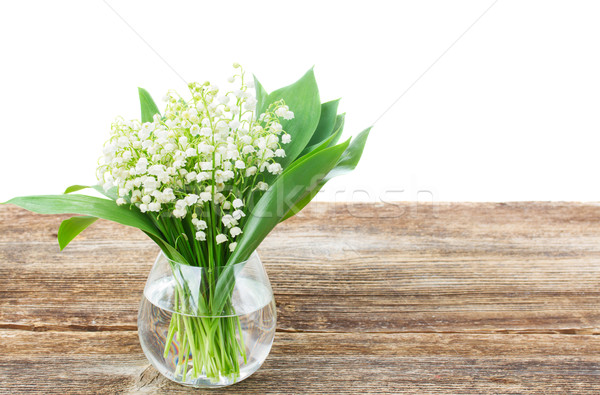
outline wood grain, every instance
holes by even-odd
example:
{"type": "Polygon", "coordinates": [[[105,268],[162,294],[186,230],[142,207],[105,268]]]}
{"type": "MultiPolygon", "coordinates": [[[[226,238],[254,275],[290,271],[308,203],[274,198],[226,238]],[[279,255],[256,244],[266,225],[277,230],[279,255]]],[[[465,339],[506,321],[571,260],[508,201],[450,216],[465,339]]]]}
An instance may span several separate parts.
{"type": "MultiPolygon", "coordinates": [[[[344,204],[312,203],[296,217],[281,224],[258,248],[273,285],[278,308],[278,332],[273,350],[263,368],[247,380],[226,391],[244,393],[467,393],[542,393],[571,392],[592,393],[600,391],[600,206],[596,204],[532,202],[528,203],[344,204]]],[[[137,230],[100,220],[60,253],[55,233],[63,216],[39,216],[11,206],[0,206],[0,379],[0,393],[163,393],[189,391],[162,378],[147,362],[138,346],[136,330],[137,309],[145,281],[158,249],[137,230]],[[38,372],[44,378],[32,379],[38,372]]]]}
{"type": "MultiPolygon", "coordinates": [[[[594,392],[599,377],[597,355],[600,351],[600,338],[589,335],[573,335],[565,342],[562,335],[389,334],[339,333],[277,333],[275,344],[267,361],[259,371],[245,381],[220,392],[245,394],[298,393],[371,393],[464,392],[470,390],[510,393],[536,391],[547,384],[555,393],[578,390],[594,392]]],[[[29,393],[36,392],[67,393],[76,388],[79,393],[189,393],[189,389],[170,382],[149,366],[137,343],[135,331],[89,332],[54,332],[34,333],[26,331],[2,330],[0,338],[11,345],[0,357],[0,367],[11,375],[0,379],[0,385],[8,384],[11,389],[29,393]],[[44,372],[44,380],[15,380],[18,376],[33,377],[39,372],[44,372]]]]}

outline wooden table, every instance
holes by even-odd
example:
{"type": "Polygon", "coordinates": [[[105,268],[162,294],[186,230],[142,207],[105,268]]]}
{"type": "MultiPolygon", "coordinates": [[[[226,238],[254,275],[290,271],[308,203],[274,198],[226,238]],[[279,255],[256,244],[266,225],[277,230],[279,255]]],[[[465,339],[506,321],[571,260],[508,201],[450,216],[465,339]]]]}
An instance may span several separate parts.
{"type": "MultiPolygon", "coordinates": [[[[275,290],[279,317],[274,347],[262,368],[247,380],[224,391],[234,393],[521,393],[600,392],[600,206],[596,204],[558,203],[345,204],[312,204],[298,217],[279,225],[259,249],[275,290]]],[[[60,253],[55,239],[58,225],[65,216],[39,216],[11,206],[0,206],[0,393],[187,393],[191,391],[162,378],[148,363],[139,346],[136,330],[137,310],[145,280],[158,250],[140,231],[100,220],[60,253]]]]}

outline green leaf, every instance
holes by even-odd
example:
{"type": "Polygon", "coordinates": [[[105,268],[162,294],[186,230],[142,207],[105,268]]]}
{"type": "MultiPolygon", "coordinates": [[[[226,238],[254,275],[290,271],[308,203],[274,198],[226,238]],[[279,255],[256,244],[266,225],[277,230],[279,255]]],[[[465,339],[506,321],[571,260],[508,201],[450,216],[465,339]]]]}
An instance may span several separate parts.
{"type": "Polygon", "coordinates": [[[237,248],[231,256],[228,262],[240,262],[248,258],[264,238],[275,226],[297,200],[315,187],[323,177],[325,177],[336,164],[348,145],[349,141],[342,144],[325,149],[303,160],[292,169],[288,170],[284,176],[279,177],[264,194],[253,209],[244,226],[244,235],[238,242],[237,248]]]}
{"type": "MultiPolygon", "coordinates": [[[[335,165],[348,146],[349,141],[333,147],[327,148],[298,162],[302,162],[294,167],[294,169],[287,172],[285,177],[279,177],[261,198],[250,214],[244,228],[244,234],[238,242],[237,247],[227,262],[227,266],[245,261],[275,226],[295,202],[308,191],[312,190],[319,182],[335,165]]],[[[211,301],[211,312],[221,312],[234,284],[233,270],[224,270],[221,274],[215,288],[214,297],[211,301]]]]}
{"type": "Polygon", "coordinates": [[[335,100],[331,101],[321,104],[321,112],[319,122],[313,135],[308,144],[309,145],[314,145],[319,143],[323,141],[329,137],[335,130],[334,129],[336,118],[337,111],[340,99],[335,100]]]}
{"type": "Polygon", "coordinates": [[[87,216],[76,216],[63,221],[62,222],[58,231],[58,240],[61,252],[75,237],[92,224],[98,219],[97,217],[87,216]]]}
{"type": "Polygon", "coordinates": [[[119,197],[117,193],[118,191],[117,187],[113,187],[106,191],[104,189],[101,185],[88,186],[80,185],[72,185],[65,190],[62,194],[67,194],[85,189],[89,188],[94,189],[103,195],[111,199],[116,201],[119,197]]]}
{"type": "Polygon", "coordinates": [[[289,166],[279,177],[284,177],[287,172],[293,171],[294,168],[303,163],[311,157],[326,148],[333,146],[332,141],[339,137],[339,134],[341,134],[343,127],[341,124],[337,132],[326,140],[316,145],[316,147],[306,154],[300,157],[289,166]]]}
{"type": "Polygon", "coordinates": [[[355,138],[352,141],[348,147],[344,152],[336,165],[313,189],[309,191],[295,203],[286,215],[281,220],[282,222],[298,213],[313,199],[325,184],[334,177],[345,174],[355,169],[361,158],[371,127],[369,127],[363,131],[355,138]]]}
{"type": "Polygon", "coordinates": [[[254,77],[254,81],[256,94],[257,103],[256,108],[258,110],[258,114],[262,114],[265,111],[266,99],[268,95],[267,91],[265,89],[255,76],[252,77],[254,77]]]}
{"type": "Polygon", "coordinates": [[[342,135],[345,121],[345,113],[343,113],[336,116],[336,120],[334,128],[337,134],[331,142],[329,146],[337,144],[342,135]],[[338,130],[339,128],[339,133],[337,132],[338,130]]]}
{"type": "Polygon", "coordinates": [[[280,223],[292,217],[302,210],[318,193],[327,182],[320,182],[317,186],[310,191],[297,202],[296,203],[281,220],[280,223]]]}
{"type": "Polygon", "coordinates": [[[160,237],[154,235],[148,232],[144,231],[144,233],[154,241],[161,249],[168,258],[179,263],[186,264],[190,264],[177,250],[160,237]]]}
{"type": "MultiPolygon", "coordinates": [[[[188,263],[187,261],[177,250],[162,239],[162,235],[160,236],[160,232],[155,228],[156,232],[150,232],[143,230],[145,234],[153,240],[169,258],[181,263],[188,263]]],[[[94,189],[115,201],[118,198],[116,186],[106,191],[99,185],[90,186],[74,185],[67,188],[63,194],[66,194],[88,188],[94,189]]],[[[64,243],[64,247],[61,243],[61,230],[59,227],[59,245],[61,246],[61,250],[75,237],[89,226],[96,220],[91,221],[86,225],[85,221],[81,220],[77,224],[81,229],[69,239],[64,243]]],[[[78,221],[76,218],[85,218],[83,217],[73,217],[73,218],[63,221],[61,228],[64,223],[71,220],[78,221]]],[[[138,214],[145,220],[149,219],[138,211],[133,212],[138,214]]],[[[99,219],[94,217],[85,217],[90,219],[92,218],[99,219]]],[[[129,225],[136,227],[140,227],[133,225],[129,225]]],[[[107,219],[109,218],[101,217],[107,219]]]]}
{"type": "Polygon", "coordinates": [[[98,217],[122,224],[127,226],[131,226],[152,234],[158,237],[162,237],[160,232],[148,217],[137,210],[137,208],[129,208],[125,206],[119,206],[113,201],[107,199],[75,194],[73,195],[43,195],[19,197],[10,200],[6,202],[40,214],[75,214],[98,217]]]}
{"type": "Polygon", "coordinates": [[[341,136],[343,129],[344,121],[344,117],[342,114],[341,118],[341,122],[338,123],[336,119],[336,123],[333,134],[332,134],[326,139],[318,143],[311,146],[306,147],[304,151],[300,154],[300,158],[308,153],[316,151],[335,145],[341,136]]]}
{"type": "Polygon", "coordinates": [[[360,160],[368,137],[371,129],[371,126],[357,135],[352,141],[346,150],[342,155],[339,161],[336,165],[333,170],[329,172],[325,178],[325,182],[333,178],[347,173],[355,169],[360,160]]]}
{"type": "MultiPolygon", "coordinates": [[[[33,212],[44,214],[81,214],[88,217],[97,217],[140,229],[147,235],[172,259],[182,263],[188,263],[178,251],[163,240],[160,232],[148,217],[133,208],[129,209],[125,206],[118,206],[111,200],[76,194],[77,195],[46,195],[30,196],[14,198],[2,204],[13,204],[33,212]]],[[[92,223],[86,224],[86,220],[74,220],[81,217],[74,217],[69,219],[79,223],[67,223],[67,228],[63,230],[64,240],[58,239],[62,250],[77,233],[73,234],[71,239],[67,240],[77,227],[81,229],[79,233],[92,223]]]]}
{"type": "MultiPolygon", "coordinates": [[[[59,228],[58,235],[58,240],[61,251],[79,234],[92,224],[99,218],[96,217],[80,216],[78,217],[73,217],[62,222],[59,228]]],[[[71,185],[62,194],[67,194],[90,188],[95,190],[113,200],[118,198],[116,186],[106,191],[99,185],[90,186],[80,185],[71,185]]]]}
{"type": "Polygon", "coordinates": [[[279,89],[268,95],[265,100],[265,109],[272,103],[282,99],[294,114],[295,118],[288,120],[280,120],[284,130],[291,135],[291,142],[285,145],[286,157],[277,160],[284,168],[294,161],[308,144],[319,122],[321,110],[319,94],[313,70],[311,69],[306,74],[293,84],[279,89]]]}
{"type": "Polygon", "coordinates": [[[142,88],[138,88],[140,102],[141,108],[141,119],[142,123],[149,122],[153,122],[153,116],[160,113],[154,101],[151,96],[146,90],[142,88]]]}
{"type": "Polygon", "coordinates": [[[79,191],[84,189],[89,188],[89,186],[79,185],[73,185],[66,188],[66,190],[62,193],[64,194],[68,194],[70,193],[79,191]]]}

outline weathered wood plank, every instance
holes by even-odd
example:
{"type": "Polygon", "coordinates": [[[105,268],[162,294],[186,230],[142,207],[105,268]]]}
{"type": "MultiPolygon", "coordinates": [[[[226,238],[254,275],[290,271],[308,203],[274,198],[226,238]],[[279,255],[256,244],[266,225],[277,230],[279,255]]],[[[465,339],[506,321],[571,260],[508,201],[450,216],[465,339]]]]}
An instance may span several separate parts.
{"type": "MultiPolygon", "coordinates": [[[[396,331],[400,332],[423,331],[564,331],[581,330],[598,332],[600,319],[598,282],[593,281],[598,275],[587,273],[585,263],[568,262],[554,262],[563,267],[554,271],[535,270],[528,274],[520,273],[521,281],[510,282],[514,275],[482,275],[481,281],[467,272],[463,278],[445,265],[425,269],[418,264],[404,266],[413,267],[404,274],[382,269],[369,270],[360,263],[342,263],[355,269],[341,274],[330,267],[268,264],[279,309],[279,329],[311,331],[396,331]],[[582,281],[574,281],[575,276],[580,276],[582,281]],[[352,282],[352,276],[359,276],[358,280],[352,282]]],[[[148,262],[130,263],[68,263],[68,269],[58,261],[54,263],[24,264],[17,271],[0,267],[0,278],[4,279],[0,294],[0,325],[32,326],[38,329],[58,329],[63,326],[81,330],[134,329],[139,301],[149,267],[148,262]]],[[[127,250],[110,249],[118,256],[126,255],[127,250]]],[[[519,271],[518,264],[511,268],[519,271]]]]}
{"type": "MultiPolygon", "coordinates": [[[[281,224],[259,249],[273,283],[279,310],[279,329],[290,331],[441,332],[481,332],[600,333],[600,207],[596,205],[544,203],[526,204],[466,204],[444,205],[411,216],[410,205],[373,208],[368,205],[312,205],[305,217],[281,224]]],[[[56,228],[64,216],[38,216],[13,207],[0,207],[0,279],[6,280],[0,291],[0,326],[41,330],[67,328],[78,330],[107,330],[134,329],[139,300],[147,274],[158,249],[138,231],[101,220],[64,251],[59,253],[55,238],[56,228]]]]}
{"type": "MultiPolygon", "coordinates": [[[[278,331],[273,351],[262,369],[246,381],[227,390],[234,393],[411,393],[420,392],[501,393],[600,392],[600,302],[600,206],[595,204],[560,203],[462,204],[424,205],[312,204],[298,217],[278,226],[260,247],[278,302],[278,331]]],[[[14,207],[0,206],[0,350],[0,393],[187,393],[189,389],[170,383],[150,367],[139,348],[135,326],[139,297],[157,249],[140,231],[100,220],[62,253],[58,252],[55,233],[63,216],[38,216],[14,207]]]]}
{"type": "MultiPolygon", "coordinates": [[[[381,334],[347,333],[326,334],[306,333],[278,333],[271,354],[262,369],[245,381],[222,392],[229,393],[410,393],[459,391],[463,393],[511,393],[538,392],[542,388],[552,388],[553,392],[588,393],[600,391],[600,336],[532,335],[418,334],[381,334]]],[[[0,355],[0,367],[4,374],[0,378],[0,388],[5,392],[51,393],[189,393],[189,389],[170,382],[149,366],[137,343],[137,335],[134,331],[94,332],[52,332],[36,333],[14,330],[0,330],[0,340],[9,346],[0,355]]]]}

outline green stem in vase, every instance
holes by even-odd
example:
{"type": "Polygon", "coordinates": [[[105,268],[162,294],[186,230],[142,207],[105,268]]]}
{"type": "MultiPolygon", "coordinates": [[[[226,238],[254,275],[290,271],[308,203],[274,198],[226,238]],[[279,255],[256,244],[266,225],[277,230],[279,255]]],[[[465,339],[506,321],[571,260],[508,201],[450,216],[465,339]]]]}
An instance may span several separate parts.
{"type": "MultiPolygon", "coordinates": [[[[172,314],[163,356],[168,357],[170,350],[180,350],[177,359],[177,372],[184,375],[185,379],[190,377],[189,362],[193,362],[191,376],[195,378],[203,374],[212,379],[217,380],[222,376],[240,377],[240,356],[246,363],[246,355],[239,317],[235,315],[229,315],[234,313],[234,309],[229,299],[225,310],[229,316],[216,317],[198,316],[193,316],[177,313],[172,314]]],[[[188,311],[190,306],[186,301],[189,296],[185,286],[177,286],[174,298],[181,311],[188,311]]]]}

